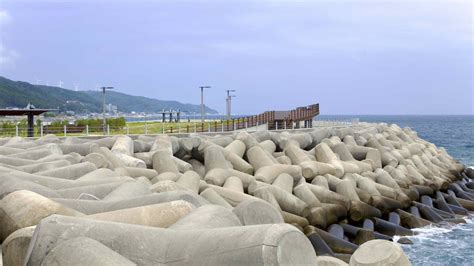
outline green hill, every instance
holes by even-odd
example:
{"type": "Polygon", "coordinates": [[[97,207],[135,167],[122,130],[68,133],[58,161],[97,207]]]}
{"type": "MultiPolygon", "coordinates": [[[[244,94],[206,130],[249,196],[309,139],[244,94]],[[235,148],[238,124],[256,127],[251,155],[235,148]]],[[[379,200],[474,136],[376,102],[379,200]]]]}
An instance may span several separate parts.
{"type": "MultiPolygon", "coordinates": [[[[95,91],[74,91],[57,87],[40,85],[34,85],[26,82],[18,81],[14,81],[0,76],[0,108],[11,107],[18,107],[23,108],[30,102],[37,108],[49,108],[58,109],[61,111],[73,111],[81,113],[102,112],[102,93],[95,91]]],[[[118,110],[122,112],[158,112],[163,110],[178,109],[184,112],[200,112],[200,105],[185,104],[175,101],[166,101],[148,98],[140,96],[134,96],[112,91],[107,91],[106,98],[106,102],[117,106],[118,110]]],[[[206,107],[206,113],[217,113],[217,111],[206,107]]]]}

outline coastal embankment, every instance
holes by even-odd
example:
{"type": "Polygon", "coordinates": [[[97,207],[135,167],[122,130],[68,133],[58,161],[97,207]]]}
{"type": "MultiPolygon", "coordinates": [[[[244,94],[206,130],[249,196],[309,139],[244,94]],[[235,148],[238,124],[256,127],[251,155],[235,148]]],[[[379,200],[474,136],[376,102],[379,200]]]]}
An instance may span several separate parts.
{"type": "Polygon", "coordinates": [[[220,265],[228,264],[387,265],[411,265],[400,244],[410,244],[409,236],[418,235],[418,228],[448,226],[465,223],[467,217],[474,209],[474,170],[466,167],[441,148],[419,137],[415,131],[392,124],[359,123],[354,125],[311,129],[200,134],[114,136],[77,138],[48,135],[35,139],[17,137],[0,139],[0,237],[4,265],[64,265],[73,262],[90,265],[119,264],[131,265],[184,264],[220,265]]]}

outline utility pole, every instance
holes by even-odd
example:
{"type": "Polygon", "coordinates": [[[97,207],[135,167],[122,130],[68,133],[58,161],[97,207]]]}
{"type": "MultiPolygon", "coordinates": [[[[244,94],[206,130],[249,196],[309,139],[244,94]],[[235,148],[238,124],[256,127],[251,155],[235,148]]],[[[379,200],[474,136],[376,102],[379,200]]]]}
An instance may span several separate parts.
{"type": "Polygon", "coordinates": [[[205,111],[204,104],[204,89],[211,88],[211,86],[200,86],[201,92],[201,121],[203,124],[204,120],[205,111]]]}
{"type": "Polygon", "coordinates": [[[115,88],[113,87],[108,87],[102,86],[104,87],[101,87],[103,94],[103,134],[106,135],[107,133],[106,116],[106,104],[105,91],[107,90],[111,90],[115,88]]]}
{"type": "Polygon", "coordinates": [[[232,97],[236,97],[236,95],[232,95],[229,93],[237,91],[235,90],[225,90],[227,91],[226,106],[227,116],[227,120],[230,120],[231,118],[231,105],[232,97]]]}

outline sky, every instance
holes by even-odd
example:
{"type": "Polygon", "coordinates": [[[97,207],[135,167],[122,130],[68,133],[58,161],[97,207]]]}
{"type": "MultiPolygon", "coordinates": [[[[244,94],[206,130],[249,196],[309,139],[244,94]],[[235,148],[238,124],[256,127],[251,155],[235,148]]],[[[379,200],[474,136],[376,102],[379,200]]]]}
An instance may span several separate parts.
{"type": "Polygon", "coordinates": [[[398,0],[391,1],[377,0],[276,1],[266,0],[197,0],[191,1],[127,0],[0,0],[0,76],[39,84],[60,85],[69,89],[90,90],[102,85],[113,86],[120,92],[160,99],[198,104],[200,100],[200,85],[210,85],[210,89],[205,90],[205,104],[221,112],[225,112],[226,89],[236,90],[232,105],[234,114],[251,114],[271,110],[285,110],[320,102],[321,114],[474,114],[473,77],[474,26],[473,21],[474,6],[472,1],[398,0]]]}

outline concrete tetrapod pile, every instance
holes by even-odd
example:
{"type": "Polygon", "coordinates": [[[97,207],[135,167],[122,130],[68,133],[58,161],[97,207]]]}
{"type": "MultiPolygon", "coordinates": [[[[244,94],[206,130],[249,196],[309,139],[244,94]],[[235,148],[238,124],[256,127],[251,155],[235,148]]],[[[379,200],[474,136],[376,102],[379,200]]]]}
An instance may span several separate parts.
{"type": "Polygon", "coordinates": [[[393,235],[413,235],[412,228],[434,224],[463,223],[462,217],[474,210],[474,172],[448,155],[446,151],[420,138],[409,128],[402,129],[395,125],[362,123],[356,126],[283,131],[236,132],[224,135],[150,135],[91,138],[60,138],[49,135],[36,139],[14,138],[0,139],[0,239],[4,265],[90,265],[121,264],[128,265],[185,264],[217,265],[226,264],[283,264],[360,265],[410,265],[397,243],[391,242],[393,235]],[[379,255],[370,257],[370,250],[376,250],[379,255]]]}

